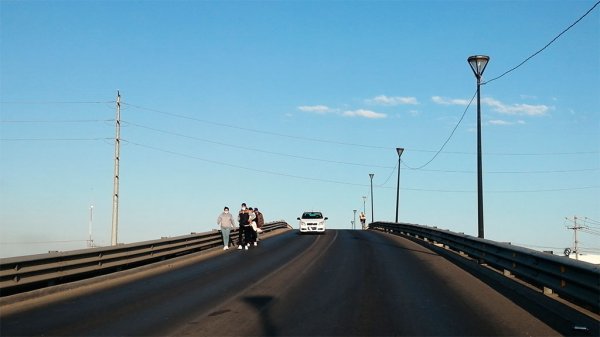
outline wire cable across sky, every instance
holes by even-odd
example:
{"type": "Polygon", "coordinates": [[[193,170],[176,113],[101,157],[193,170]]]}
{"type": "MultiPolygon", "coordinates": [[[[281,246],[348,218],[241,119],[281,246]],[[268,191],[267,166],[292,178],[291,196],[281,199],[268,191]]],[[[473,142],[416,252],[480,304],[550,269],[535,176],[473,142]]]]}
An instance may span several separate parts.
{"type": "Polygon", "coordinates": [[[497,80],[514,71],[519,68],[531,59],[542,52],[546,49],[565,33],[572,28],[577,24],[591,12],[600,4],[600,1],[598,1],[585,13],[579,18],[555,37],[543,47],[528,57],[520,63],[512,68],[506,71],[500,75],[489,80],[481,83],[483,85],[490,83],[497,80]]]}

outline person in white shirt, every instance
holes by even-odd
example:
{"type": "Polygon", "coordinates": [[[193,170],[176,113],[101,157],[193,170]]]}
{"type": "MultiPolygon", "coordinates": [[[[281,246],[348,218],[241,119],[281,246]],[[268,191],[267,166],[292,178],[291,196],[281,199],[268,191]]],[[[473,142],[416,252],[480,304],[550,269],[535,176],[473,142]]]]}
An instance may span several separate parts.
{"type": "Polygon", "coordinates": [[[229,244],[230,234],[231,230],[235,228],[235,222],[233,216],[229,213],[229,209],[226,205],[223,212],[219,216],[216,224],[220,226],[223,239],[224,246],[223,250],[229,249],[229,244]]]}

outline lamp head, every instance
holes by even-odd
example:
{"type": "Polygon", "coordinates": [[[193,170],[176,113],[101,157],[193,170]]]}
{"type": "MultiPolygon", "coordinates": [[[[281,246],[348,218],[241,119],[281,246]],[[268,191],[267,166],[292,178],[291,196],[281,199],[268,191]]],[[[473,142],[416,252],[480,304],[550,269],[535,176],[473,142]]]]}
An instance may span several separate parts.
{"type": "Polygon", "coordinates": [[[404,150],[404,148],[396,148],[396,150],[398,154],[399,158],[401,156],[404,150]]]}
{"type": "Polygon", "coordinates": [[[470,56],[468,59],[468,63],[469,63],[473,72],[478,79],[481,78],[482,75],[489,61],[489,56],[481,55],[473,55],[475,56],[470,56]]]}

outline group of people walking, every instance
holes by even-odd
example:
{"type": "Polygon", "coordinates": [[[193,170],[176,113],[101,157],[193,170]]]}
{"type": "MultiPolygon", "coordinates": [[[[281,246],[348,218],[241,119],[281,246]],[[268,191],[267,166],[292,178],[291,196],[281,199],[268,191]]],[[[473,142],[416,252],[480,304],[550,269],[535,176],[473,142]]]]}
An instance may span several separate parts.
{"type": "MultiPolygon", "coordinates": [[[[258,235],[264,222],[263,214],[257,208],[247,207],[246,203],[242,203],[241,208],[238,214],[237,221],[239,225],[238,238],[238,249],[249,249],[250,245],[257,246],[258,244],[258,235]]],[[[224,245],[223,250],[229,250],[230,237],[231,231],[236,228],[236,221],[226,205],[223,212],[218,216],[217,223],[220,227],[224,245]]]]}

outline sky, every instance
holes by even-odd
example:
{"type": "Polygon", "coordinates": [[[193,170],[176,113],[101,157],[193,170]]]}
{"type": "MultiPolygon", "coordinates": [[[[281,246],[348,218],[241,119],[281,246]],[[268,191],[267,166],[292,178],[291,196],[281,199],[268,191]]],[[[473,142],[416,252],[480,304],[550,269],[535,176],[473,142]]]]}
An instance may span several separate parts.
{"type": "Polygon", "coordinates": [[[284,220],[297,228],[297,218],[305,210],[321,210],[328,218],[328,228],[351,229],[355,213],[365,210],[368,220],[396,221],[398,147],[404,148],[400,170],[399,221],[431,226],[477,236],[476,79],[466,59],[473,54],[490,56],[481,84],[483,187],[485,238],[558,253],[573,245],[573,217],[588,229],[578,234],[581,253],[600,253],[600,5],[553,42],[549,43],[593,7],[597,1],[16,1],[0,0],[0,257],[7,257],[86,248],[90,235],[97,247],[111,244],[117,92],[120,96],[121,128],[118,243],[129,243],[213,230],[224,205],[236,212],[242,202],[261,209],[267,221],[284,220]],[[369,174],[374,174],[372,198],[369,174]]]}

